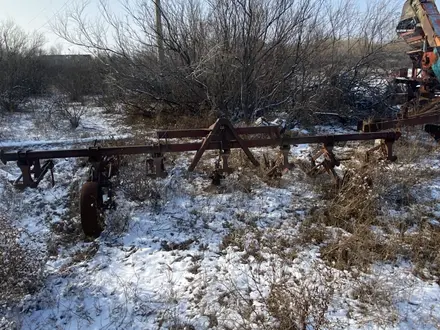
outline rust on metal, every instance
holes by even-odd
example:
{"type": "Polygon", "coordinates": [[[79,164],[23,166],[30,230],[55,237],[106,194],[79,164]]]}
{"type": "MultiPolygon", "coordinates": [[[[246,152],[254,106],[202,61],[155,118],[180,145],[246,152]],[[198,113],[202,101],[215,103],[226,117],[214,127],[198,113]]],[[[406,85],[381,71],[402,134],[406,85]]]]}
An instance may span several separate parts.
{"type": "Polygon", "coordinates": [[[100,212],[102,205],[102,197],[100,193],[100,187],[98,182],[87,182],[81,187],[80,198],[80,204],[81,224],[84,232],[86,236],[95,237],[99,237],[103,229],[100,222],[100,212]]]}
{"type": "Polygon", "coordinates": [[[268,169],[266,175],[271,178],[276,177],[280,177],[286,172],[294,168],[295,166],[294,164],[289,162],[289,155],[291,147],[290,145],[281,145],[278,156],[275,160],[270,160],[265,154],[264,156],[265,164],[268,169]]]}
{"type": "Polygon", "coordinates": [[[392,145],[400,136],[400,132],[384,132],[349,134],[286,137],[281,134],[279,127],[272,126],[260,127],[245,127],[235,128],[227,119],[218,119],[211,127],[204,129],[157,131],[158,143],[150,145],[132,145],[113,147],[95,147],[66,150],[34,151],[30,150],[10,152],[0,151],[0,159],[4,164],[15,160],[22,173],[15,183],[21,187],[37,187],[40,182],[47,172],[51,171],[53,184],[53,163],[51,159],[58,158],[66,158],[87,157],[91,165],[87,182],[82,187],[80,199],[81,220],[84,232],[88,236],[96,237],[102,232],[102,226],[100,220],[102,210],[114,207],[112,177],[118,173],[120,155],[150,154],[146,162],[147,177],[167,177],[164,160],[164,154],[169,153],[196,151],[188,170],[192,172],[195,168],[206,150],[217,150],[219,154],[211,178],[214,184],[219,184],[225,173],[231,173],[233,169],[229,165],[229,158],[232,149],[241,149],[255,166],[260,165],[250,149],[260,147],[280,147],[279,156],[275,162],[269,162],[266,158],[266,165],[269,169],[267,175],[274,177],[281,176],[284,172],[294,167],[289,161],[289,154],[291,146],[302,144],[323,144],[323,149],[311,159],[313,166],[312,171],[319,172],[326,172],[333,176],[338,186],[341,181],[334,168],[339,166],[340,162],[333,153],[333,147],[336,142],[373,140],[382,139],[387,160],[394,160],[392,145]],[[202,138],[197,142],[170,143],[167,139],[182,139],[184,138],[202,138]],[[317,164],[317,159],[323,155],[324,160],[317,164]],[[41,167],[41,160],[47,160],[41,167]]]}
{"type": "Polygon", "coordinates": [[[397,119],[383,119],[371,122],[367,121],[363,121],[358,123],[358,130],[365,132],[376,132],[389,129],[394,129],[406,126],[414,126],[428,124],[436,123],[440,123],[440,114],[432,114],[434,115],[417,116],[413,118],[397,119]]]}
{"type": "MultiPolygon", "coordinates": [[[[79,149],[43,151],[30,151],[0,152],[0,160],[5,163],[15,160],[23,173],[16,182],[24,187],[36,187],[46,173],[52,171],[53,165],[52,161],[48,161],[40,168],[40,160],[45,159],[88,157],[92,165],[94,174],[90,181],[101,181],[100,176],[105,177],[103,168],[108,167],[110,162],[115,168],[114,158],[121,155],[150,154],[151,158],[147,159],[147,175],[154,177],[163,177],[167,174],[164,164],[164,154],[168,152],[178,152],[197,151],[189,167],[189,171],[193,171],[206,150],[220,150],[224,172],[230,172],[228,164],[228,157],[231,149],[242,149],[254,165],[258,167],[259,163],[255,158],[249,148],[279,146],[282,154],[282,168],[287,169],[292,166],[288,161],[288,155],[291,145],[321,143],[326,146],[331,146],[338,142],[382,139],[389,142],[389,160],[393,160],[392,149],[392,143],[400,137],[400,132],[383,132],[351,134],[289,137],[242,139],[230,122],[224,119],[220,119],[209,129],[203,131],[208,134],[204,137],[203,142],[173,143],[161,143],[154,145],[143,145],[111,147],[95,147],[79,149]]],[[[241,129],[242,135],[260,133],[273,134],[273,128],[261,130],[250,127],[241,129]]],[[[183,129],[178,134],[183,137],[183,129]]],[[[193,135],[193,129],[188,135],[193,135]]]]}
{"type": "Polygon", "coordinates": [[[312,167],[308,174],[312,176],[316,176],[318,174],[325,172],[332,176],[335,181],[336,186],[339,187],[341,184],[342,180],[336,172],[335,167],[340,167],[340,160],[336,158],[335,154],[333,152],[333,144],[324,144],[321,149],[314,155],[309,155],[309,157],[312,167]],[[322,155],[323,159],[321,162],[317,163],[316,162],[322,155]]]}

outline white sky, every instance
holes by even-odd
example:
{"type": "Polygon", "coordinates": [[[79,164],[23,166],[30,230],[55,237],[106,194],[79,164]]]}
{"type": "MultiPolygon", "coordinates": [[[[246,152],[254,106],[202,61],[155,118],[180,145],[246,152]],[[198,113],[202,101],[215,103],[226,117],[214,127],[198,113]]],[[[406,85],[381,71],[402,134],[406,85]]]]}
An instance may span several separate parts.
{"type": "MultiPolygon", "coordinates": [[[[75,0],[0,0],[0,21],[11,19],[22,28],[28,32],[34,31],[36,30],[44,35],[47,42],[46,47],[48,48],[56,44],[62,44],[64,53],[75,53],[79,52],[78,49],[66,43],[51,32],[49,24],[49,21],[53,20],[57,15],[61,13],[72,4],[75,0]]],[[[97,3],[97,0],[90,0],[91,3],[97,3]]],[[[92,12],[91,11],[90,15],[97,14],[92,12]]]]}

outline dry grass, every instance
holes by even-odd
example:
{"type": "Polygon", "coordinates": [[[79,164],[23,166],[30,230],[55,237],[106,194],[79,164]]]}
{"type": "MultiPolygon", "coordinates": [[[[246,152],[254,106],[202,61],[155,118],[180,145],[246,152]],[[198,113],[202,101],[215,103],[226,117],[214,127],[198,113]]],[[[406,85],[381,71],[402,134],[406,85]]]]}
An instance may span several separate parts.
{"type": "Polygon", "coordinates": [[[319,245],[327,241],[330,237],[330,233],[323,222],[314,222],[313,214],[300,223],[298,241],[301,245],[305,246],[310,244],[319,245]]]}
{"type": "Polygon", "coordinates": [[[383,192],[383,187],[377,175],[381,174],[380,169],[370,166],[359,167],[351,171],[347,174],[343,185],[339,190],[335,190],[333,184],[328,181],[319,181],[324,184],[315,186],[325,201],[325,205],[319,209],[313,214],[314,222],[321,222],[328,226],[340,228],[348,232],[354,232],[355,228],[360,224],[364,225],[372,225],[379,211],[379,205],[378,200],[383,192]]]}
{"type": "Polygon", "coordinates": [[[359,226],[353,234],[344,234],[340,233],[334,238],[320,249],[322,259],[326,261],[328,265],[340,270],[352,270],[354,269],[369,272],[370,266],[377,262],[392,262],[397,260],[400,251],[398,242],[394,242],[389,238],[382,238],[374,234],[370,227],[363,227],[359,226]]]}
{"type": "Polygon", "coordinates": [[[11,224],[6,218],[0,216],[0,279],[0,306],[7,305],[17,302],[26,294],[31,294],[37,291],[42,283],[43,275],[44,255],[39,251],[28,244],[22,243],[20,239],[22,232],[11,224]]]}
{"type": "Polygon", "coordinates": [[[282,230],[276,229],[265,229],[257,228],[253,223],[249,223],[245,226],[240,228],[233,228],[228,234],[224,236],[219,246],[219,250],[223,252],[230,246],[236,250],[244,252],[242,259],[243,263],[248,263],[249,260],[260,262],[266,261],[265,254],[274,254],[283,259],[286,264],[291,264],[292,261],[296,259],[298,252],[297,244],[298,240],[296,237],[285,235],[282,230]]]}
{"type": "Polygon", "coordinates": [[[407,259],[411,260],[414,266],[414,274],[425,280],[435,280],[440,286],[440,230],[439,226],[433,227],[427,224],[418,230],[415,234],[405,234],[402,238],[401,244],[405,249],[407,259]]]}
{"type": "Polygon", "coordinates": [[[252,267],[247,274],[247,285],[239,287],[233,281],[225,283],[227,290],[219,299],[219,303],[230,311],[226,319],[230,321],[233,314],[233,321],[223,325],[225,317],[221,314],[216,316],[223,329],[239,329],[246,330],[255,329],[278,330],[327,329],[333,328],[331,322],[328,318],[327,313],[334,293],[334,289],[330,280],[331,276],[325,268],[312,269],[302,276],[298,277],[291,273],[282,271],[280,265],[274,266],[272,271],[268,270],[263,271],[257,266],[252,267]]]}
{"type": "Polygon", "coordinates": [[[213,124],[218,118],[213,114],[205,114],[201,116],[193,115],[185,115],[181,113],[177,115],[179,112],[173,109],[161,111],[158,114],[149,116],[138,114],[140,113],[129,113],[126,117],[126,124],[134,128],[151,130],[152,129],[180,129],[207,128],[213,124]]]}
{"type": "MultiPolygon", "coordinates": [[[[359,162],[352,162],[350,166],[349,174],[340,190],[335,195],[328,185],[317,186],[317,190],[324,199],[321,206],[314,210],[300,228],[300,237],[302,242],[320,245],[321,257],[331,266],[341,270],[351,270],[355,269],[368,272],[371,266],[378,262],[396,262],[402,258],[412,261],[416,273],[421,277],[438,278],[440,254],[439,229],[426,225],[426,219],[430,216],[421,214],[424,209],[415,207],[417,203],[414,187],[430,180],[438,174],[435,170],[424,168],[404,168],[397,165],[390,166],[385,163],[363,165],[359,162]],[[389,219],[388,210],[396,210],[410,215],[403,218],[389,219]]],[[[416,144],[402,142],[400,152],[407,155],[407,160],[418,159],[424,151],[420,151],[416,144]]]]}
{"type": "Polygon", "coordinates": [[[272,284],[269,295],[267,300],[267,304],[269,315],[278,321],[278,325],[271,329],[307,329],[311,328],[316,329],[327,329],[328,321],[326,313],[330,305],[332,292],[324,279],[321,282],[314,285],[308,285],[304,283],[294,286],[285,278],[272,284]],[[324,290],[320,285],[324,285],[324,290]]]}
{"type": "Polygon", "coordinates": [[[396,324],[399,319],[399,315],[393,300],[397,293],[395,287],[385,279],[381,279],[373,276],[363,276],[356,280],[355,284],[350,294],[352,298],[357,301],[356,312],[359,316],[359,320],[360,324],[366,325],[373,322],[380,328],[386,328],[396,326],[396,324]]]}
{"type": "Polygon", "coordinates": [[[399,163],[407,164],[415,162],[419,160],[437,148],[435,141],[427,133],[423,132],[422,127],[419,126],[415,127],[406,127],[402,132],[402,138],[397,141],[394,145],[395,150],[395,154],[397,155],[399,163]]]}
{"type": "MultiPolygon", "coordinates": [[[[343,185],[339,191],[334,190],[332,180],[315,180],[316,190],[323,198],[298,227],[298,236],[291,239],[276,235],[276,229],[271,232],[250,226],[232,230],[221,242],[220,251],[232,246],[237,250],[245,252],[242,259],[243,264],[270,262],[267,255],[276,254],[287,266],[296,258],[301,247],[311,244],[319,247],[321,259],[330,267],[342,271],[357,283],[350,294],[355,303],[350,316],[358,322],[371,322],[385,326],[394,326],[400,318],[394,304],[394,292],[388,283],[370,274],[373,265],[385,263],[397,264],[403,260],[412,263],[414,274],[423,279],[434,280],[440,283],[440,228],[427,220],[434,217],[428,212],[430,208],[416,207],[418,201],[415,187],[429,181],[439,174],[435,169],[408,167],[408,163],[419,159],[427,152],[416,144],[402,141],[399,152],[405,155],[404,161],[392,165],[386,162],[364,164],[358,156],[346,165],[348,169],[343,185]],[[389,210],[395,210],[407,216],[390,218],[389,210]]],[[[254,327],[262,329],[284,329],[329,328],[328,320],[325,315],[330,298],[312,286],[299,282],[294,282],[285,277],[272,281],[268,296],[260,297],[257,305],[242,292],[232,288],[227,294],[230,305],[231,297],[240,302],[233,308],[241,317],[235,328],[248,329],[254,327]],[[262,304],[267,312],[260,312],[262,304]]],[[[258,272],[258,267],[252,266],[251,276],[253,271],[258,272]]],[[[331,273],[323,281],[332,279],[331,273]]],[[[234,163],[241,165],[239,157],[234,163]]]]}

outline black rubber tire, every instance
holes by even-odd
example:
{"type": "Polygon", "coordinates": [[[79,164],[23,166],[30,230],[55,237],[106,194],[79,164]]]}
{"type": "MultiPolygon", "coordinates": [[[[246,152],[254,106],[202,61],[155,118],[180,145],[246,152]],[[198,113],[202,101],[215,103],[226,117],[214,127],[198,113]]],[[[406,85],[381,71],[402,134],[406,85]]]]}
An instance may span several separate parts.
{"type": "Polygon", "coordinates": [[[85,235],[87,236],[96,238],[99,237],[103,229],[101,225],[100,216],[100,204],[99,184],[96,182],[87,182],[81,187],[80,200],[80,211],[82,228],[85,235]]]}

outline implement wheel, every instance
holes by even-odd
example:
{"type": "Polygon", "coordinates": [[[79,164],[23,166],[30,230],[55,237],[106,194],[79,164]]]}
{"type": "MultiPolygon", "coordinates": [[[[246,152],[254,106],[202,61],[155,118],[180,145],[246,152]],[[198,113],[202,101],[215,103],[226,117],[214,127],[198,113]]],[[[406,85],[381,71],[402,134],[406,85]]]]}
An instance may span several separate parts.
{"type": "Polygon", "coordinates": [[[82,187],[80,195],[80,208],[81,222],[83,231],[86,236],[90,236],[96,238],[100,235],[103,230],[100,221],[100,213],[101,199],[99,191],[99,184],[96,182],[86,182],[82,187]]]}

